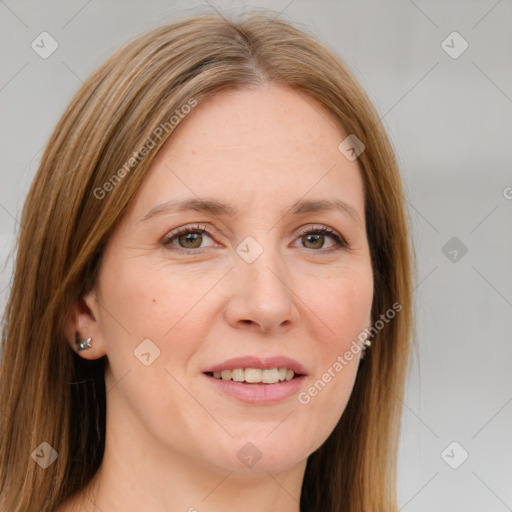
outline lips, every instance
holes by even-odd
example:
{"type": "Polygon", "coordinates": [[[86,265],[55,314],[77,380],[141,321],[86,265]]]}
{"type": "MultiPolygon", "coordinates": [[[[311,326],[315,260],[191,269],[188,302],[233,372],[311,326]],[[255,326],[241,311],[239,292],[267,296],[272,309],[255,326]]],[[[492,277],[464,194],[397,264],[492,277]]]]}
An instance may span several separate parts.
{"type": "Polygon", "coordinates": [[[294,359],[284,356],[246,356],[227,360],[210,367],[203,373],[211,386],[218,391],[234,398],[241,402],[259,406],[275,404],[290,398],[300,391],[309,372],[304,366],[294,359]]]}

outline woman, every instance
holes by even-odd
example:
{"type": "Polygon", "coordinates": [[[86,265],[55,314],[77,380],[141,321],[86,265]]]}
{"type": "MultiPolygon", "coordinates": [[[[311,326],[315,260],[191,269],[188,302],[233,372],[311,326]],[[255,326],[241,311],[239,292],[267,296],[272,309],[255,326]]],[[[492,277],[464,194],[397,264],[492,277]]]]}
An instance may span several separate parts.
{"type": "Polygon", "coordinates": [[[11,511],[174,510],[397,511],[395,477],[400,411],[412,328],[410,251],[400,177],[393,151],[376,112],[359,85],[339,59],[305,32],[269,15],[256,14],[234,23],[217,16],[196,16],[139,36],[107,60],[77,93],[52,135],[24,206],[13,285],[4,321],[1,384],[1,438],[0,471],[1,509],[11,511]]]}

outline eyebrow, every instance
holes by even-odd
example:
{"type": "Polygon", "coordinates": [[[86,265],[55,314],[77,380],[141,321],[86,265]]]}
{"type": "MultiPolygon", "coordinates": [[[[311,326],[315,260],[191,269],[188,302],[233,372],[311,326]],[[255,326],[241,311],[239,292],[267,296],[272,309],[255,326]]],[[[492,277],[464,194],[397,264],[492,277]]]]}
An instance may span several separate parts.
{"type": "MultiPolygon", "coordinates": [[[[171,200],[156,206],[149,211],[139,222],[144,222],[160,214],[185,211],[189,210],[207,213],[217,216],[235,216],[238,212],[237,208],[212,198],[191,198],[182,200],[171,200]]],[[[306,213],[336,211],[346,214],[356,220],[359,224],[363,225],[362,219],[354,208],[345,202],[339,199],[331,200],[300,200],[294,203],[289,209],[281,210],[281,218],[290,213],[293,215],[301,215],[306,213]]]]}

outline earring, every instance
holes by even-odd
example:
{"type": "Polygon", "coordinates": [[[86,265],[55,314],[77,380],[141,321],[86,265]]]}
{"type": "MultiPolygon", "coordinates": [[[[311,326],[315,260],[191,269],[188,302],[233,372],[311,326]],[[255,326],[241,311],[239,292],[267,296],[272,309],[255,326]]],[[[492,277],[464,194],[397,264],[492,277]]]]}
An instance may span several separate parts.
{"type": "Polygon", "coordinates": [[[362,359],[364,359],[366,353],[367,347],[368,349],[371,345],[371,343],[370,339],[365,339],[365,340],[363,343],[361,358],[362,359]]]}
{"type": "Polygon", "coordinates": [[[86,339],[82,340],[80,340],[78,333],[79,332],[76,332],[75,339],[76,350],[79,352],[90,349],[92,345],[91,342],[92,342],[92,338],[90,337],[86,339]]]}

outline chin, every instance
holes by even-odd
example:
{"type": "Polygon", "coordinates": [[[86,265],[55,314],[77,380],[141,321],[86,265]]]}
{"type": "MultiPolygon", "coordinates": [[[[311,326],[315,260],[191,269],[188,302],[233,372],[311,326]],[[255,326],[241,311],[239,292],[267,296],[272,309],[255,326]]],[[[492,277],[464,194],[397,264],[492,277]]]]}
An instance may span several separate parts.
{"type": "Polygon", "coordinates": [[[305,460],[313,450],[313,443],[302,436],[290,435],[288,431],[283,431],[280,435],[270,430],[264,434],[260,434],[239,436],[235,439],[229,439],[222,447],[216,464],[219,465],[218,461],[222,460],[221,466],[227,470],[242,473],[261,473],[266,472],[277,473],[288,470],[305,460]]]}

